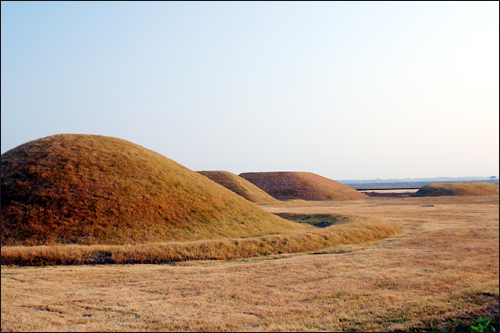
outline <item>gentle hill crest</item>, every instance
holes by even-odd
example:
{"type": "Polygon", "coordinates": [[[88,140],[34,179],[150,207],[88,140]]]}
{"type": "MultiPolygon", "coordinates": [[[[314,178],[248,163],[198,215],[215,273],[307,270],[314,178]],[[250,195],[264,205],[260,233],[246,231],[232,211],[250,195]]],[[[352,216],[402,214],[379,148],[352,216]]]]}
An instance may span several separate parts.
{"type": "Polygon", "coordinates": [[[308,172],[251,172],[247,173],[241,173],[239,176],[247,180],[279,200],[290,200],[294,199],[313,200],[356,200],[368,198],[368,196],[348,186],[322,176],[308,172]]]}
{"type": "Polygon", "coordinates": [[[73,134],[59,134],[28,142],[2,154],[1,187],[1,245],[81,244],[125,244],[206,239],[225,237],[251,237],[303,228],[299,225],[271,214],[203,176],[155,152],[130,142],[117,138],[95,135],[73,134]]]}
{"type": "Polygon", "coordinates": [[[205,176],[250,201],[258,203],[275,203],[279,201],[270,195],[250,182],[245,179],[230,172],[224,171],[197,171],[201,174],[205,176]]]}
{"type": "Polygon", "coordinates": [[[478,196],[499,195],[499,185],[497,184],[482,182],[455,182],[451,183],[435,183],[424,186],[417,191],[412,196],[416,197],[437,196],[478,196]]]}

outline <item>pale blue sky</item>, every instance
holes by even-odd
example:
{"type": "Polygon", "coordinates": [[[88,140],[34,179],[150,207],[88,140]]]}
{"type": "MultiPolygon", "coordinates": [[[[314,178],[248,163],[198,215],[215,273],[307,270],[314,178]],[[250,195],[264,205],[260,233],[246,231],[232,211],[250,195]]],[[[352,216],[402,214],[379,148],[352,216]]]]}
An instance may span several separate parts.
{"type": "Polygon", "coordinates": [[[193,170],[224,170],[236,173],[256,171],[309,171],[334,179],[358,179],[418,177],[499,175],[499,2],[487,2],[136,2],[2,2],[1,8],[1,153],[28,141],[59,133],[97,134],[122,138],[158,152],[193,170]]]}

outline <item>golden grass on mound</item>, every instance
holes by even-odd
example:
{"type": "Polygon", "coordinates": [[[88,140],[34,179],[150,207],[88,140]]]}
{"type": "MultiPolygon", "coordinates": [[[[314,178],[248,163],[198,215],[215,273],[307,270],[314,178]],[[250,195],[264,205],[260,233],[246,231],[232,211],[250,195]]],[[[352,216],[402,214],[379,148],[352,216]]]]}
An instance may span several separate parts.
{"type": "Polygon", "coordinates": [[[258,203],[271,203],[278,202],[278,200],[274,198],[264,191],[256,186],[245,179],[234,174],[226,171],[199,171],[199,173],[205,176],[250,201],[258,203]]]}
{"type": "Polygon", "coordinates": [[[1,245],[112,244],[132,244],[173,241],[186,241],[227,237],[252,237],[301,229],[302,226],[270,214],[220,185],[162,155],[122,139],[95,135],[71,134],[62,134],[31,141],[2,154],[1,165],[1,245]]]}
{"type": "Polygon", "coordinates": [[[434,196],[480,196],[499,195],[499,185],[497,184],[482,182],[455,182],[451,183],[437,183],[429,184],[424,186],[411,196],[417,197],[434,196]]]}
{"type": "Polygon", "coordinates": [[[279,200],[291,200],[295,199],[312,200],[357,200],[369,198],[368,196],[348,186],[322,176],[308,172],[251,172],[247,173],[241,173],[239,176],[247,180],[279,200]]]}
{"type": "Polygon", "coordinates": [[[384,238],[399,232],[399,228],[392,222],[372,220],[364,218],[349,216],[345,216],[343,221],[348,220],[350,224],[334,225],[326,228],[253,238],[237,239],[225,239],[189,242],[156,243],[148,244],[123,246],[115,245],[94,245],[90,246],[72,245],[37,246],[29,247],[15,246],[1,247],[1,265],[33,266],[56,265],[107,264],[156,264],[190,260],[223,260],[289,253],[296,253],[317,250],[336,245],[345,244],[355,244],[384,238]]]}

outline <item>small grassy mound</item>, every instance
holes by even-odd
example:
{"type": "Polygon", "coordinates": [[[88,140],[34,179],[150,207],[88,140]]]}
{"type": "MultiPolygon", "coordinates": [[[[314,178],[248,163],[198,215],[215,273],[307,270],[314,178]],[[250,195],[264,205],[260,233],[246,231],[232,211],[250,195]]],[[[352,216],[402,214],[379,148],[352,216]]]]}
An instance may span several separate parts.
{"type": "Polygon", "coordinates": [[[81,244],[131,244],[173,241],[187,241],[228,237],[252,237],[300,229],[305,227],[271,214],[205,177],[157,153],[122,139],[95,135],[60,134],[28,142],[1,155],[1,245],[81,244]]]}
{"type": "Polygon", "coordinates": [[[248,181],[232,173],[225,171],[199,171],[199,173],[205,176],[250,201],[258,203],[275,203],[279,201],[274,198],[264,191],[248,181]]]}
{"type": "Polygon", "coordinates": [[[292,200],[296,199],[311,200],[358,200],[368,198],[368,196],[348,186],[327,178],[308,172],[251,172],[238,175],[247,180],[279,200],[292,200]]]}
{"type": "Polygon", "coordinates": [[[455,182],[451,183],[435,183],[424,186],[411,196],[417,197],[438,196],[478,196],[499,195],[499,185],[497,184],[482,182],[455,182]]]}

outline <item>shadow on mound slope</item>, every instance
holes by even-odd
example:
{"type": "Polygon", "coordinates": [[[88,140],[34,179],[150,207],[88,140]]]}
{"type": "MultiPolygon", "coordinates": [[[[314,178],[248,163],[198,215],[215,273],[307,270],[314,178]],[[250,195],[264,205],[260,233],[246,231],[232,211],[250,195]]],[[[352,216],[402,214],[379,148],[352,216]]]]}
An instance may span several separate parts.
{"type": "Polygon", "coordinates": [[[452,183],[435,183],[424,186],[412,195],[414,197],[439,196],[478,196],[499,195],[499,185],[497,184],[482,182],[454,182],[452,183]]]}
{"type": "Polygon", "coordinates": [[[275,203],[279,201],[274,198],[264,191],[256,186],[245,179],[234,174],[226,171],[199,171],[199,173],[205,176],[250,201],[258,203],[275,203]]]}
{"type": "Polygon", "coordinates": [[[122,139],[93,135],[60,134],[28,142],[1,155],[1,245],[76,244],[120,244],[209,239],[224,237],[251,237],[297,229],[301,226],[271,214],[203,176],[157,153],[122,139]]]}
{"type": "Polygon", "coordinates": [[[294,199],[313,200],[356,200],[368,198],[368,196],[348,186],[327,178],[308,172],[251,172],[238,175],[247,180],[279,200],[290,200],[294,199]]]}

